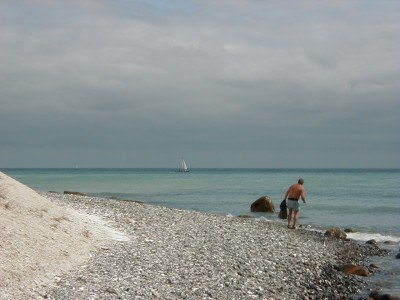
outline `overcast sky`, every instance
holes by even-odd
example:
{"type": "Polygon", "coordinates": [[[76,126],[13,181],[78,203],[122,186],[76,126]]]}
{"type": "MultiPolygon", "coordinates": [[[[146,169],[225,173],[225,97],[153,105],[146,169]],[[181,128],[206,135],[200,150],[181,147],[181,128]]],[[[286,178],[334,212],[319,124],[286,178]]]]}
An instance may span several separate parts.
{"type": "Polygon", "coordinates": [[[0,2],[0,167],[115,167],[177,167],[182,156],[190,167],[400,167],[400,1],[341,1],[181,0],[131,0],[89,1],[12,0],[0,2]]]}

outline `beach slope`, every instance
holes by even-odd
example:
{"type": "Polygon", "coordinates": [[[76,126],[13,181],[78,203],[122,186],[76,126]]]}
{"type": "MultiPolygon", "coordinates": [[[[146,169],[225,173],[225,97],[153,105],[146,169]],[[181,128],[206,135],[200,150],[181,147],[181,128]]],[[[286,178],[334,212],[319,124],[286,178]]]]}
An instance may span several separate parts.
{"type": "Polygon", "coordinates": [[[40,298],[54,281],[65,272],[85,263],[90,259],[91,254],[97,247],[113,238],[111,229],[102,223],[79,211],[60,206],[43,197],[28,187],[0,172],[0,299],[32,299],[40,298]]]}

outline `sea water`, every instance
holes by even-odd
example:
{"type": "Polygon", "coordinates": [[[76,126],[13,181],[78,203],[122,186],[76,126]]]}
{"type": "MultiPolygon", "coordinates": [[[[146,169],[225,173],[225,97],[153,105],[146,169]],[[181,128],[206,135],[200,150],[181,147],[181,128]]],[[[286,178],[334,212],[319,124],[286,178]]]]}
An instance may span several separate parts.
{"type": "Polygon", "coordinates": [[[301,177],[305,180],[307,204],[301,203],[299,223],[320,230],[335,226],[352,229],[357,232],[348,236],[360,242],[375,238],[379,242],[390,241],[395,244],[385,246],[394,252],[391,257],[379,261],[389,271],[377,277],[384,290],[396,294],[400,294],[400,260],[393,259],[399,249],[400,237],[400,169],[193,169],[189,172],[182,173],[172,169],[2,169],[1,171],[38,191],[55,191],[62,192],[66,190],[78,191],[95,196],[140,200],[146,203],[233,216],[244,214],[279,221],[276,214],[250,213],[250,204],[263,195],[269,196],[275,205],[277,211],[287,189],[301,177]]]}

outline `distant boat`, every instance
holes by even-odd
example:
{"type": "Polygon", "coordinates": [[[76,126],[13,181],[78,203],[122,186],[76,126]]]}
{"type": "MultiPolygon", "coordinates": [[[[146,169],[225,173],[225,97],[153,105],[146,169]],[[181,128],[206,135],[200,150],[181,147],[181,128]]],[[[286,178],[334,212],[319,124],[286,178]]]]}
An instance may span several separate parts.
{"type": "Polygon", "coordinates": [[[182,158],[180,168],[179,167],[178,172],[190,172],[190,171],[187,167],[186,163],[182,158]]]}

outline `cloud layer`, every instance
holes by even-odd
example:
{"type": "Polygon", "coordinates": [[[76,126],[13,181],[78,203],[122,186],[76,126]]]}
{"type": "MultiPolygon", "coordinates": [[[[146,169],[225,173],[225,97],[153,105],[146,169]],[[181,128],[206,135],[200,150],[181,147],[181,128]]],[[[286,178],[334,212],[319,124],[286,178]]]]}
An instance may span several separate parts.
{"type": "Polygon", "coordinates": [[[3,1],[0,6],[0,167],[51,167],[80,165],[90,167],[173,167],[182,155],[195,167],[399,167],[400,93],[400,5],[393,1],[366,2],[318,1],[132,1],[76,1],[61,2],[43,1],[3,1]]]}

